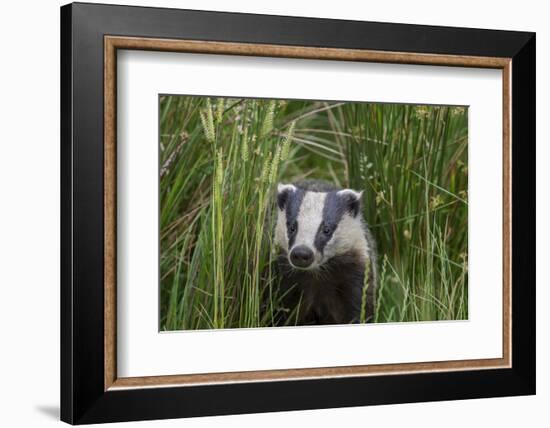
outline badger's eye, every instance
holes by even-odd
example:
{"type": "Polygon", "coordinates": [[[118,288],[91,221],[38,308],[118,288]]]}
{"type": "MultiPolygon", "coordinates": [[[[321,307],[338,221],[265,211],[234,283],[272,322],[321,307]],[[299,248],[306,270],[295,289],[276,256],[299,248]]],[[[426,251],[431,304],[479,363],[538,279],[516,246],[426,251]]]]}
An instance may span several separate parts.
{"type": "Polygon", "coordinates": [[[331,228],[329,226],[325,225],[322,230],[322,233],[326,235],[329,235],[331,232],[331,228]]]}
{"type": "Polygon", "coordinates": [[[296,223],[294,223],[289,226],[289,231],[292,233],[296,232],[297,227],[296,223]]]}

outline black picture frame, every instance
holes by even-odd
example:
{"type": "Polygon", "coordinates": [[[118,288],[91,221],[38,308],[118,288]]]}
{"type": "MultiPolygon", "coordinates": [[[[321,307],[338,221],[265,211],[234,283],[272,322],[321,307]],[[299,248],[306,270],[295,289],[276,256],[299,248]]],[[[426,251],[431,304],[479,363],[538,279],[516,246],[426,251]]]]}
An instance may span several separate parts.
{"type": "Polygon", "coordinates": [[[535,37],[535,33],[259,15],[76,3],[61,7],[61,420],[76,424],[354,406],[535,394],[535,382],[535,37]],[[104,242],[104,154],[103,147],[104,127],[104,39],[107,35],[357,49],[435,54],[501,57],[512,59],[512,299],[512,367],[507,369],[457,371],[373,376],[118,390],[104,390],[104,242]]]}

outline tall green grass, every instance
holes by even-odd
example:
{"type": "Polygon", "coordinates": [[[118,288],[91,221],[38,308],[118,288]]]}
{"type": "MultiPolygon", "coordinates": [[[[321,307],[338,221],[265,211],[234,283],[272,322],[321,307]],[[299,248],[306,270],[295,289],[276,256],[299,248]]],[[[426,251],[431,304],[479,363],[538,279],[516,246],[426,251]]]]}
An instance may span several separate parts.
{"type": "Polygon", "coordinates": [[[178,96],[163,96],[160,100],[160,203],[160,247],[161,296],[160,323],[163,330],[270,326],[281,307],[271,263],[276,254],[272,241],[272,233],[276,183],[309,178],[325,179],[340,185],[364,191],[364,214],[378,243],[380,278],[375,322],[462,319],[467,318],[467,113],[465,108],[452,107],[230,99],[178,96]]]}

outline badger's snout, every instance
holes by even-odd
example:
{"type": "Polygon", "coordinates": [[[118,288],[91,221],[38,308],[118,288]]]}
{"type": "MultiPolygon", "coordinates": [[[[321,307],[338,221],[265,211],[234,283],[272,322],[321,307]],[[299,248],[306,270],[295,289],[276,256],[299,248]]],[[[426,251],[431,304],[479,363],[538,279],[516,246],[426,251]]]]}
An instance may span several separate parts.
{"type": "Polygon", "coordinates": [[[305,245],[300,245],[293,248],[290,253],[289,257],[291,264],[299,268],[307,268],[311,266],[314,260],[314,252],[310,248],[305,245]]]}

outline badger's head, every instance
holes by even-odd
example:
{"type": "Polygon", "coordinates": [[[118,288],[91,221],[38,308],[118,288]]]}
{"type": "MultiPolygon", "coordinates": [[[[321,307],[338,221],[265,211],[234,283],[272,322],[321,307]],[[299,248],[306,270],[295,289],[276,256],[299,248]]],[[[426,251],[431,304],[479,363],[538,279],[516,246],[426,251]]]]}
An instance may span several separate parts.
{"type": "Polygon", "coordinates": [[[292,267],[307,270],[318,268],[333,257],[355,251],[366,254],[366,246],[361,211],[361,192],[348,189],[320,192],[305,190],[290,184],[279,184],[277,197],[278,215],[275,233],[275,242],[283,251],[292,267]]]}

